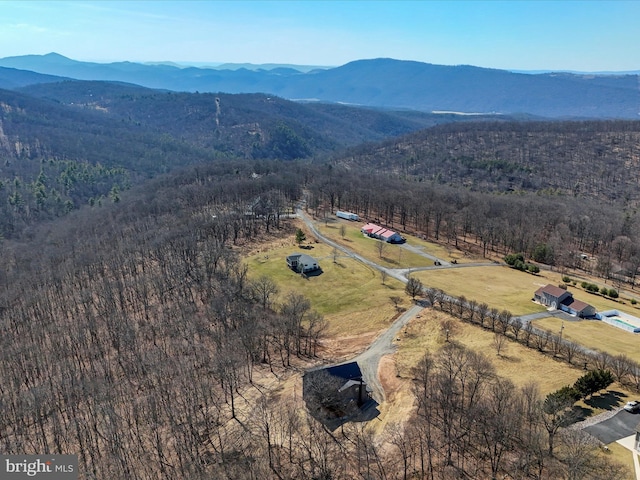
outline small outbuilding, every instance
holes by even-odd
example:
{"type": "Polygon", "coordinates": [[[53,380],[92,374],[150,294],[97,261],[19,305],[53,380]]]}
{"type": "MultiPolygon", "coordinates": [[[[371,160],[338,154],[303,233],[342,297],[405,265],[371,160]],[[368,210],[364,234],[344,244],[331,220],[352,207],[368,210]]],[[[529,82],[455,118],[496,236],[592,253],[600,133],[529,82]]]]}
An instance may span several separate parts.
{"type": "Polygon", "coordinates": [[[299,273],[305,273],[315,271],[320,269],[318,261],[309,255],[299,253],[295,253],[290,255],[286,257],[286,261],[289,268],[299,273]]]}
{"type": "Polygon", "coordinates": [[[336,216],[340,218],[352,221],[359,221],[360,219],[358,215],[354,213],[350,212],[342,211],[336,211],[336,216]]]}

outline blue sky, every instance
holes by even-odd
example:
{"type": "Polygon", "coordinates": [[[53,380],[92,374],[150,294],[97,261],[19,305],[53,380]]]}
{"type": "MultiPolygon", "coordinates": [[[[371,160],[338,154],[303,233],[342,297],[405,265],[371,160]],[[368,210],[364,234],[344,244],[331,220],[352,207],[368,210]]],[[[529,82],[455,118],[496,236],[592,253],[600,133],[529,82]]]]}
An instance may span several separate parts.
{"type": "Polygon", "coordinates": [[[0,57],[56,52],[74,59],[100,62],[119,61],[171,61],[187,63],[227,62],[280,63],[333,66],[359,59],[385,57],[449,65],[465,64],[504,69],[606,71],[640,70],[640,1],[519,0],[501,1],[356,1],[214,1],[14,1],[0,0],[0,57]]]}

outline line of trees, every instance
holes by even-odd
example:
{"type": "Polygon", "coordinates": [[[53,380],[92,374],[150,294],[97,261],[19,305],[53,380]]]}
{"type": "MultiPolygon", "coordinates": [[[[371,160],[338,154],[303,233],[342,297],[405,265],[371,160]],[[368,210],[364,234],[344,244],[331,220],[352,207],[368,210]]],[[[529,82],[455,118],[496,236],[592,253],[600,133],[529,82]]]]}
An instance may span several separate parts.
{"type": "Polygon", "coordinates": [[[358,214],[363,218],[377,221],[390,227],[449,244],[455,248],[473,250],[482,255],[503,257],[508,254],[523,253],[523,264],[529,259],[556,267],[561,271],[577,269],[615,281],[628,282],[634,285],[640,261],[640,218],[635,210],[625,210],[617,205],[586,198],[544,195],[539,193],[495,194],[476,191],[384,173],[368,168],[349,169],[331,165],[317,165],[308,184],[310,208],[320,217],[325,210],[345,209],[358,214]],[[589,255],[589,259],[584,259],[584,251],[589,255]]]}
{"type": "Polygon", "coordinates": [[[518,342],[527,347],[563,360],[572,365],[596,371],[611,371],[614,380],[640,392],[640,363],[634,361],[624,354],[612,355],[604,352],[588,349],[563,337],[561,331],[557,334],[535,327],[529,322],[524,322],[507,310],[501,310],[462,296],[458,297],[448,295],[440,289],[428,287],[423,289],[423,294],[432,306],[462,321],[474,324],[497,334],[518,342]]]}

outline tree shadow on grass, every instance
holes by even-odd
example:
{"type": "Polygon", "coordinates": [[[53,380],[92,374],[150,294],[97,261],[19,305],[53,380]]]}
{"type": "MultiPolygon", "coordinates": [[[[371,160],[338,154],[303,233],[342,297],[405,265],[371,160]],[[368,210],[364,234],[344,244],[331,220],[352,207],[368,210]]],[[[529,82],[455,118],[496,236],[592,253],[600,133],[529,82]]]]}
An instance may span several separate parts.
{"type": "Polygon", "coordinates": [[[602,394],[598,394],[593,396],[588,399],[584,400],[584,403],[590,407],[597,409],[609,410],[610,411],[622,405],[625,401],[625,395],[621,392],[610,390],[602,394]]]}
{"type": "Polygon", "coordinates": [[[574,405],[572,408],[572,415],[574,419],[573,423],[577,423],[585,420],[593,415],[594,411],[593,409],[574,405]]]}
{"type": "Polygon", "coordinates": [[[306,250],[310,250],[314,248],[314,246],[310,245],[300,245],[300,248],[306,250]]]}

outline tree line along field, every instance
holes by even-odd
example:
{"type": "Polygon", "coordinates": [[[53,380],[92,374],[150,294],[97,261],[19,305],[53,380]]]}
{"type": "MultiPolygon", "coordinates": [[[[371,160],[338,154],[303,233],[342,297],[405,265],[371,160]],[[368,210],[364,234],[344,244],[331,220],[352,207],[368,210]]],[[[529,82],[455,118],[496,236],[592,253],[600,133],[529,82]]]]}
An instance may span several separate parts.
{"type": "MultiPolygon", "coordinates": [[[[613,162],[608,144],[601,154],[612,175],[582,179],[573,186],[519,184],[516,177],[528,167],[513,168],[499,159],[461,157],[430,179],[420,170],[426,146],[413,160],[408,137],[388,145],[402,153],[389,161],[350,164],[341,154],[307,161],[233,158],[235,152],[254,152],[239,107],[230,144],[203,145],[154,128],[130,129],[127,121],[115,128],[96,108],[86,115],[52,108],[49,116],[41,116],[36,129],[18,109],[2,125],[20,152],[3,151],[0,192],[0,262],[0,375],[3,380],[0,443],[6,453],[79,452],[82,478],[222,478],[351,479],[438,478],[511,476],[515,478],[627,478],[593,444],[568,432],[558,435],[554,452],[549,452],[549,413],[544,408],[545,393],[556,383],[528,389],[510,366],[539,362],[513,341],[497,356],[494,331],[474,325],[466,311],[464,323],[455,320],[458,308],[453,302],[423,313],[424,334],[416,321],[400,338],[397,365],[386,359],[386,385],[397,385],[397,395],[382,407],[382,429],[355,423],[331,434],[306,414],[300,394],[300,373],[308,367],[336,359],[346,359],[388,325],[397,313],[390,296],[403,296],[403,287],[350,259],[337,257],[322,244],[310,243],[326,270],[321,276],[300,279],[284,264],[294,223],[285,215],[306,195],[311,213],[348,209],[397,230],[431,240],[408,242],[447,260],[496,259],[517,251],[562,272],[570,270],[633,285],[640,257],[637,248],[640,228],[633,198],[601,198],[606,180],[633,182],[635,176],[623,173],[635,165],[633,124],[601,126],[612,134],[593,136],[627,152],[627,166],[613,162]],[[87,158],[77,169],[65,155],[87,158]],[[443,341],[441,323],[449,320],[448,337],[443,341]],[[262,278],[272,279],[279,291],[273,293],[262,278]],[[580,253],[586,251],[593,260],[583,263],[580,253]],[[473,177],[487,166],[488,176],[473,177]],[[272,244],[286,244],[272,254],[272,244]]],[[[520,279],[540,278],[495,267],[477,271],[477,278],[513,287],[483,298],[480,285],[471,281],[464,291],[443,272],[425,272],[424,282],[477,301],[501,299],[495,308],[532,308],[520,279]],[[491,279],[494,268],[506,277],[491,279]]],[[[394,268],[425,259],[401,250],[375,251],[376,243],[362,238],[354,227],[343,240],[366,257],[394,268]]],[[[572,383],[574,371],[565,360],[569,352],[551,352],[559,343],[549,338],[541,364],[557,353],[557,379],[572,383]]],[[[441,128],[435,133],[453,150],[475,144],[462,130],[441,128]]],[[[571,129],[596,128],[593,124],[563,125],[553,149],[562,150],[576,138],[571,129]]],[[[319,137],[296,127],[292,132],[268,123],[299,147],[319,137]]],[[[546,144],[554,124],[532,127],[532,134],[546,144]]],[[[504,143],[511,135],[489,133],[493,143],[504,143]]],[[[332,142],[312,146],[326,152],[332,142]]],[[[475,138],[484,127],[471,126],[475,138]]]]}
{"type": "MultiPolygon", "coordinates": [[[[408,325],[397,340],[399,351],[393,360],[384,367],[389,372],[388,377],[395,376],[400,381],[389,382],[393,385],[387,394],[389,403],[382,405],[381,425],[371,427],[383,436],[388,434],[383,426],[392,425],[411,410],[411,380],[414,369],[425,352],[436,351],[451,341],[473,351],[485,353],[496,350],[494,334],[458,321],[451,322],[450,317],[442,312],[426,311],[421,318],[408,325]],[[451,331],[451,339],[446,340],[442,330],[444,322],[451,331]]],[[[449,286],[452,294],[487,302],[492,308],[509,308],[521,314],[544,311],[544,307],[531,303],[532,292],[540,286],[559,280],[560,274],[546,271],[541,275],[532,275],[504,267],[491,267],[475,267],[447,270],[439,270],[421,273],[423,281],[439,288],[449,286]],[[452,274],[451,284],[437,280],[438,275],[452,274]]],[[[516,342],[509,341],[491,361],[498,376],[513,382],[517,387],[524,388],[534,383],[544,396],[573,382],[585,372],[581,366],[558,361],[547,354],[516,342]]],[[[337,226],[327,226],[319,228],[323,233],[328,232],[330,237],[373,260],[370,246],[378,242],[364,237],[357,228],[351,226],[336,234],[337,226]]],[[[613,400],[603,400],[602,406],[592,403],[582,405],[582,414],[588,416],[619,405],[634,395],[626,387],[616,383],[613,400]],[[606,403],[612,401],[612,406],[606,403]]],[[[276,253],[282,269],[286,268],[283,264],[284,252],[274,250],[265,255],[272,259],[271,253],[276,253]]],[[[342,291],[342,287],[337,287],[336,292],[342,291]]],[[[307,281],[298,279],[303,285],[307,281]]],[[[386,375],[381,369],[380,375],[386,375]]]]}
{"type": "Polygon", "coordinates": [[[328,339],[327,320],[355,330],[345,319],[355,317],[361,326],[372,310],[390,313],[374,318],[377,331],[396,315],[387,294],[403,292],[371,270],[340,257],[334,261],[323,245],[312,243],[328,264],[326,273],[305,280],[289,271],[280,254],[290,253],[291,221],[278,213],[301,199],[304,176],[281,164],[269,165],[272,173],[256,177],[250,166],[225,162],[202,166],[156,180],[144,188],[132,190],[117,203],[73,214],[67,220],[33,232],[33,245],[4,241],[0,252],[3,263],[0,318],[0,374],[11,387],[0,390],[4,410],[0,438],[4,452],[66,451],[80,453],[81,478],[289,478],[401,478],[413,471],[419,478],[450,478],[462,469],[473,478],[489,478],[498,471],[563,478],[578,459],[598,478],[622,478],[619,470],[588,444],[578,452],[570,451],[572,436],[558,443],[555,455],[547,455],[542,394],[531,390],[526,397],[533,417],[522,417],[520,389],[498,374],[489,355],[452,341],[432,346],[433,371],[419,358],[409,378],[416,407],[401,421],[389,421],[383,432],[370,431],[365,424],[350,424],[331,434],[305,413],[300,396],[300,372],[322,361],[322,343],[328,339]],[[349,292],[349,300],[336,309],[332,303],[337,294],[328,288],[287,292],[292,273],[297,285],[330,279],[349,292]],[[265,298],[253,267],[275,275],[282,271],[280,296],[265,298]],[[467,384],[474,374],[479,390],[466,392],[462,403],[446,397],[427,404],[424,391],[444,393],[467,384]],[[364,283],[373,293],[343,284],[347,280],[364,283]],[[465,375],[446,378],[446,364],[465,375]],[[261,250],[244,263],[245,251],[261,250]],[[499,419],[510,421],[503,436],[499,419]],[[494,446],[502,452],[500,458],[490,454],[494,446]],[[246,216],[247,205],[260,210],[246,216]],[[450,411],[441,408],[452,403],[460,406],[450,411]]]}

